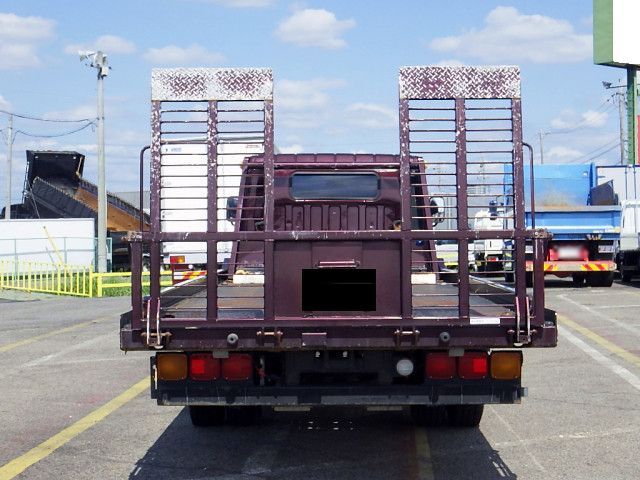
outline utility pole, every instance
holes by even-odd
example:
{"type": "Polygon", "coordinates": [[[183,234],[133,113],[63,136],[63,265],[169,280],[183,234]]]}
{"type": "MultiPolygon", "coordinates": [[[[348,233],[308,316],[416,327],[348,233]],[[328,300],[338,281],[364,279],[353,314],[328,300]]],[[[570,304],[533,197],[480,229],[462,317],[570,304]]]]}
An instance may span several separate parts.
{"type": "Polygon", "coordinates": [[[637,89],[638,85],[637,78],[637,67],[634,65],[629,65],[626,67],[627,71],[627,120],[628,152],[628,164],[633,165],[638,164],[638,141],[637,143],[638,133],[637,104],[637,89]]]}
{"type": "Polygon", "coordinates": [[[107,61],[107,56],[100,51],[96,52],[78,52],[80,56],[80,60],[91,60],[90,66],[97,69],[98,93],[97,107],[98,115],[98,226],[97,230],[98,236],[98,273],[107,273],[107,244],[106,240],[107,208],[106,182],[105,175],[104,136],[104,109],[103,80],[108,74],[110,68],[107,61]]]}
{"type": "Polygon", "coordinates": [[[7,220],[11,218],[11,188],[12,166],[12,154],[13,132],[13,115],[9,113],[8,120],[8,140],[7,163],[6,195],[5,212],[5,219],[7,220]]]}
{"type": "Polygon", "coordinates": [[[620,164],[625,166],[626,162],[625,150],[624,146],[625,144],[624,125],[625,107],[623,103],[624,95],[624,87],[619,85],[617,94],[618,96],[619,106],[620,140],[620,164]]]}

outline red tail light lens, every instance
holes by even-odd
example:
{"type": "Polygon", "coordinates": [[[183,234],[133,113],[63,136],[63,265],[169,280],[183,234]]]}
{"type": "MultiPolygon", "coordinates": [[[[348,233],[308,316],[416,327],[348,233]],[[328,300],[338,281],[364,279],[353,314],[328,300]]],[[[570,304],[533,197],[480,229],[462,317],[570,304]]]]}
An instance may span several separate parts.
{"type": "Polygon", "coordinates": [[[460,378],[467,379],[482,379],[487,378],[489,370],[488,354],[481,352],[470,352],[458,358],[458,374],[460,378]]]}
{"type": "Polygon", "coordinates": [[[253,364],[251,355],[247,354],[231,354],[228,358],[222,360],[222,377],[226,380],[232,380],[236,381],[241,380],[247,380],[253,377],[253,364]]]}
{"type": "Polygon", "coordinates": [[[210,354],[194,354],[190,356],[190,378],[194,380],[213,380],[220,377],[220,360],[215,358],[210,354]]]}
{"type": "Polygon", "coordinates": [[[425,373],[428,378],[433,379],[453,379],[456,375],[456,357],[449,356],[448,353],[431,353],[426,355],[425,362],[425,373]]]}

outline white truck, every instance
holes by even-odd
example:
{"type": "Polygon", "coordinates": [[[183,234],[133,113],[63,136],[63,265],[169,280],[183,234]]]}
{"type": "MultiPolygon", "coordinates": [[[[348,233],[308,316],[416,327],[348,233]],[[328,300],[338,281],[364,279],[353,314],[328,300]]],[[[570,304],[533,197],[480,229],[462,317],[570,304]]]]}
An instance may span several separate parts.
{"type": "Polygon", "coordinates": [[[614,190],[618,197],[622,209],[621,216],[621,232],[619,249],[616,256],[617,267],[623,282],[629,282],[634,275],[640,275],[640,239],[639,235],[640,225],[640,165],[622,165],[620,166],[597,166],[598,183],[601,184],[612,181],[614,190]]]}
{"type": "MultiPolygon", "coordinates": [[[[161,201],[163,214],[161,220],[163,230],[169,232],[191,231],[196,232],[206,232],[208,222],[207,177],[207,144],[200,139],[192,139],[166,143],[161,146],[162,178],[162,188],[165,193],[161,201]]],[[[263,145],[254,139],[245,137],[230,137],[223,143],[217,143],[217,153],[216,176],[220,179],[216,203],[217,232],[233,232],[235,227],[235,207],[239,193],[244,158],[263,153],[263,145]]],[[[205,242],[164,242],[162,246],[162,261],[166,268],[171,269],[174,283],[205,275],[207,270],[207,250],[205,242]]],[[[217,242],[217,264],[219,272],[224,270],[232,251],[232,242],[217,242]]]]}
{"type": "Polygon", "coordinates": [[[634,275],[640,274],[640,234],[639,230],[640,224],[640,200],[623,200],[621,203],[622,208],[621,219],[621,227],[620,248],[616,257],[617,265],[619,271],[623,282],[627,282],[631,281],[634,275]]]}

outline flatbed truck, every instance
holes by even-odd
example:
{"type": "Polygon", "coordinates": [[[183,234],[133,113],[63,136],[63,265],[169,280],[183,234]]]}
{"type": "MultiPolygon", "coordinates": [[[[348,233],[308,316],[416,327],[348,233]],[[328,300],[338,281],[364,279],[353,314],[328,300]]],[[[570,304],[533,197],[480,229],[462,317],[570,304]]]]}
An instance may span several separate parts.
{"type": "MultiPolygon", "coordinates": [[[[518,404],[527,392],[521,384],[523,349],[557,345],[556,314],[544,306],[542,247],[546,231],[526,229],[525,219],[519,70],[515,67],[416,67],[399,69],[400,152],[396,154],[275,154],[273,136],[273,72],[269,69],[154,69],[152,75],[151,205],[149,230],[128,233],[133,258],[131,310],[121,316],[120,341],[123,351],[141,350],[155,352],[150,359],[151,396],[161,405],[187,406],[194,426],[256,422],[262,408],[302,410],[325,405],[385,409],[408,408],[417,423],[431,425],[477,426],[485,404],[518,404]],[[505,163],[512,167],[513,220],[509,229],[475,230],[469,227],[469,211],[477,200],[469,193],[490,155],[490,167],[503,172],[505,163]],[[443,240],[457,244],[458,258],[467,258],[474,239],[512,239],[515,267],[512,282],[496,280],[460,261],[456,270],[447,269],[437,257],[436,242],[443,240]],[[206,247],[208,273],[161,290],[158,277],[163,241],[189,248],[193,241],[206,247]],[[237,202],[229,202],[224,189],[226,170],[217,165],[220,143],[257,135],[262,151],[243,159],[237,202]],[[193,182],[192,200],[190,219],[205,220],[195,229],[166,231],[163,219],[171,216],[172,203],[164,200],[180,194],[169,188],[178,174],[193,182]],[[186,134],[203,137],[208,162],[195,168],[168,169],[176,163],[161,145],[186,134]],[[537,252],[533,290],[527,294],[525,244],[532,243],[537,252]],[[151,257],[150,294],[143,297],[141,276],[142,252],[148,247],[151,257]],[[218,270],[218,253],[230,243],[234,246],[225,272],[218,270]],[[218,229],[220,217],[233,220],[234,230],[218,229]],[[447,202],[433,198],[430,189],[435,183],[447,202]],[[449,229],[433,229],[446,218],[449,229]]],[[[493,182],[501,188],[503,174],[493,182]]]]}

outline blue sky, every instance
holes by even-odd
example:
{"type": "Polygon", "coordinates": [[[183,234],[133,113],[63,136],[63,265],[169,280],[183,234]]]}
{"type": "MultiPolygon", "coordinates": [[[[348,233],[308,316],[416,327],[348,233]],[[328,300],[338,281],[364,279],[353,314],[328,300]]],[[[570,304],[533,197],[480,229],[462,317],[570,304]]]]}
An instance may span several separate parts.
{"type": "MultiPolygon", "coordinates": [[[[150,72],[156,67],[269,67],[274,69],[275,91],[274,106],[276,146],[286,152],[354,152],[397,153],[398,67],[413,65],[519,65],[522,71],[524,140],[533,144],[539,161],[540,132],[544,132],[544,163],[582,163],[593,161],[606,166],[620,161],[618,104],[613,90],[604,90],[602,80],[618,85],[626,81],[624,69],[593,65],[591,0],[541,0],[533,1],[425,0],[335,0],[296,2],[285,0],[143,0],[77,1],[24,0],[0,6],[0,111],[14,113],[12,204],[20,201],[24,178],[26,149],[76,150],[86,155],[85,177],[97,182],[97,133],[92,126],[65,136],[88,122],[67,123],[35,121],[24,117],[52,120],[94,119],[96,115],[96,71],[80,62],[77,50],[103,50],[112,69],[104,84],[107,189],[114,192],[137,189],[139,150],[149,142],[150,72]]],[[[0,112],[0,206],[5,204],[8,114],[0,112]]]]}

